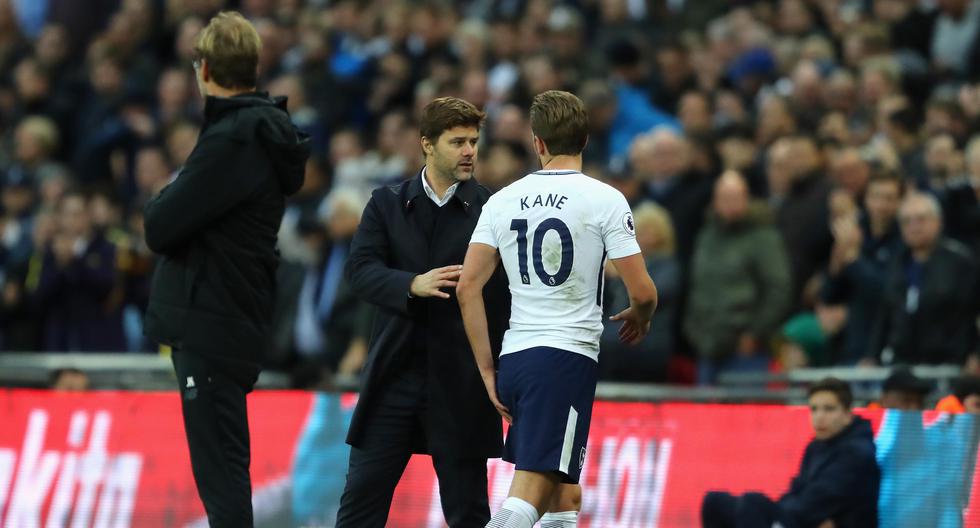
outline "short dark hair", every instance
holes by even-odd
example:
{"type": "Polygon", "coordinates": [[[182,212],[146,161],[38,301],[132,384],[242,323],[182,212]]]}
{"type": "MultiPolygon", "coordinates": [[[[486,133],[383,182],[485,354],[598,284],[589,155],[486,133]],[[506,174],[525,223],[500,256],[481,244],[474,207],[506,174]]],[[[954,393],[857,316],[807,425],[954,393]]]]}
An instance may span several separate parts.
{"type": "Polygon", "coordinates": [[[556,90],[549,90],[535,96],[530,109],[530,123],[533,134],[543,141],[552,155],[576,155],[581,153],[587,143],[589,131],[589,119],[584,103],[576,96],[568,92],[556,90]]]}
{"type": "Polygon", "coordinates": [[[486,114],[477,108],[471,103],[462,99],[454,97],[441,97],[433,100],[424,107],[420,120],[419,127],[421,136],[435,143],[444,131],[460,126],[480,128],[485,118],[486,114]]]}
{"type": "Polygon", "coordinates": [[[980,377],[973,375],[965,375],[953,381],[952,386],[952,391],[955,397],[962,403],[969,395],[980,395],[980,377]]]}
{"type": "Polygon", "coordinates": [[[889,124],[900,129],[906,133],[915,135],[917,133],[920,123],[919,117],[915,109],[909,106],[905,106],[894,111],[887,117],[889,124]]]}
{"type": "Polygon", "coordinates": [[[261,40],[254,26],[238,12],[230,11],[223,11],[214,16],[198,36],[194,46],[195,62],[203,58],[207,61],[210,74],[216,84],[225,88],[254,88],[257,83],[258,56],[262,46],[261,40]]]}
{"type": "Polygon", "coordinates": [[[818,392],[829,392],[833,393],[841,404],[846,409],[850,409],[853,403],[853,396],[849,385],[841,380],[833,377],[829,377],[821,380],[809,387],[807,395],[808,399],[818,392]]]}
{"type": "Polygon", "coordinates": [[[897,172],[893,170],[874,170],[868,180],[867,186],[869,189],[872,184],[885,183],[891,183],[897,186],[899,194],[899,198],[903,196],[905,191],[905,182],[902,176],[897,172]]]}

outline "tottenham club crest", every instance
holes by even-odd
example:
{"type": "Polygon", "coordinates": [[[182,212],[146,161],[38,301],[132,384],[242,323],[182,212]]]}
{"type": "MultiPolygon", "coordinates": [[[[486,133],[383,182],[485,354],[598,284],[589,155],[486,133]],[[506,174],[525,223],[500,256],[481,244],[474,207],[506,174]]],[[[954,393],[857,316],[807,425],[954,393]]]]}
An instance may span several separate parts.
{"type": "Polygon", "coordinates": [[[623,219],[623,224],[624,228],[631,236],[635,236],[635,226],[633,216],[631,212],[627,212],[623,219]]]}
{"type": "Polygon", "coordinates": [[[579,467],[580,471],[584,466],[586,457],[586,447],[582,447],[580,452],[579,463],[579,467]]]}

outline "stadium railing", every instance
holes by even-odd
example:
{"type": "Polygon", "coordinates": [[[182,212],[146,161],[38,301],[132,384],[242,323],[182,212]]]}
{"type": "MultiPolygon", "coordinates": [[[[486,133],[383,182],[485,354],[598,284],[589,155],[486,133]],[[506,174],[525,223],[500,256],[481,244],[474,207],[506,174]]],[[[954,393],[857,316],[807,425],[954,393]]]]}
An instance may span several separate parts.
{"type": "MultiPolygon", "coordinates": [[[[853,383],[856,403],[864,403],[877,398],[881,381],[889,375],[891,369],[878,367],[854,367],[850,368],[810,368],[781,373],[728,373],[721,376],[717,387],[698,387],[660,384],[601,382],[597,389],[597,398],[602,400],[663,402],[668,401],[701,402],[796,404],[806,403],[805,385],[829,375],[853,383]]],[[[173,368],[169,357],[155,354],[119,353],[54,353],[18,352],[0,354],[0,386],[44,388],[49,385],[52,375],[57,369],[76,368],[88,374],[93,389],[143,390],[171,390],[175,388],[173,368]]],[[[958,366],[944,365],[940,366],[917,366],[912,369],[918,377],[937,382],[937,393],[948,392],[949,382],[961,373],[958,366]]],[[[257,389],[288,389],[291,381],[288,374],[271,370],[264,370],[257,381],[257,389]]],[[[333,391],[358,391],[358,379],[353,376],[336,376],[331,385],[333,391]]]]}

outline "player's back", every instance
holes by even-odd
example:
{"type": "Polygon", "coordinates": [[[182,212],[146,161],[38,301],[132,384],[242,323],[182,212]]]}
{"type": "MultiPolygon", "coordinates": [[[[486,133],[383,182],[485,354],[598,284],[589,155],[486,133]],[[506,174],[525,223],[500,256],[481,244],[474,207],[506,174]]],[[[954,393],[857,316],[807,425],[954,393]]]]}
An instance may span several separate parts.
{"type": "MultiPolygon", "coordinates": [[[[602,310],[603,265],[606,257],[617,258],[637,253],[631,213],[624,197],[614,188],[576,171],[539,171],[528,175],[493,195],[484,208],[480,223],[488,225],[509,280],[512,297],[510,328],[504,338],[502,355],[538,346],[549,346],[583,354],[597,360],[602,310]]],[[[479,225],[472,241],[480,242],[483,235],[479,225]]]]}

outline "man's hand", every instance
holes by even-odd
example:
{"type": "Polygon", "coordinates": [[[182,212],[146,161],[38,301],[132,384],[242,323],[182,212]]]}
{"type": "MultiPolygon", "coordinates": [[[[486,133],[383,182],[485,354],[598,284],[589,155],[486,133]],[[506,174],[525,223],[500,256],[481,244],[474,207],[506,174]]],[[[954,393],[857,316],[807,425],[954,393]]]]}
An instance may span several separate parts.
{"type": "Polygon", "coordinates": [[[513,419],[509,412],[509,409],[500,402],[497,395],[495,377],[495,372],[490,372],[486,374],[481,374],[489,397],[492,403],[498,412],[507,423],[511,425],[513,419]]]}
{"type": "Polygon", "coordinates": [[[410,287],[410,292],[413,297],[437,297],[445,299],[450,298],[450,295],[440,290],[440,288],[455,288],[462,269],[462,265],[452,265],[433,269],[424,274],[417,275],[413,280],[410,287]]]}
{"type": "Polygon", "coordinates": [[[863,235],[860,228],[855,219],[848,217],[844,217],[836,220],[832,223],[831,228],[835,242],[832,251],[830,267],[832,273],[839,273],[843,268],[856,261],[860,257],[861,246],[863,242],[863,235]]]}
{"type": "Polygon", "coordinates": [[[624,321],[619,331],[619,337],[621,342],[633,345],[639,344],[648,332],[651,324],[650,319],[642,316],[630,307],[615,315],[609,318],[613,321],[624,321]]]}

